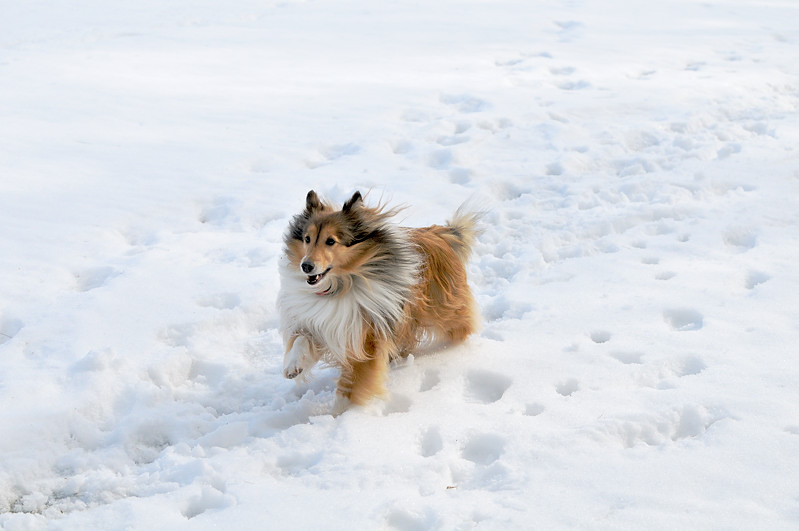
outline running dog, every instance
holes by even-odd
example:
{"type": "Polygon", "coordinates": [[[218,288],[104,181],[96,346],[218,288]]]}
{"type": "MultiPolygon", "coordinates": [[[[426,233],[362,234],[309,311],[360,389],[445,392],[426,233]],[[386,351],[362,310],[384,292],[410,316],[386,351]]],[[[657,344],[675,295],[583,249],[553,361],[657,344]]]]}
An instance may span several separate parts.
{"type": "Polygon", "coordinates": [[[307,193],[305,209],[293,218],[284,237],[284,254],[280,263],[281,286],[278,298],[282,333],[285,345],[284,374],[285,378],[306,377],[319,359],[342,370],[337,385],[337,395],[353,404],[362,405],[386,393],[386,378],[390,360],[408,355],[420,347],[463,342],[477,327],[477,309],[468,284],[465,266],[475,239],[478,215],[459,209],[446,225],[417,228],[399,227],[390,220],[399,210],[366,206],[358,191],[339,209],[322,200],[313,190],[307,193]]]}

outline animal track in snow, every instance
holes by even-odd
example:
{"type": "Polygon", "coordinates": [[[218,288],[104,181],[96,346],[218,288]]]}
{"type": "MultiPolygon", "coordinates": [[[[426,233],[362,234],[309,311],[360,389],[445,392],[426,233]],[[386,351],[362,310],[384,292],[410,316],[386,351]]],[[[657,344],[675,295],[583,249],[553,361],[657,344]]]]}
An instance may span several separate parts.
{"type": "Polygon", "coordinates": [[[462,113],[475,113],[487,110],[490,106],[488,102],[477,97],[467,94],[444,94],[440,96],[440,101],[445,104],[452,106],[462,113]]]}
{"type": "Polygon", "coordinates": [[[75,274],[77,285],[77,290],[81,292],[85,292],[102,287],[107,281],[120,274],[118,271],[111,267],[105,266],[100,267],[90,268],[75,274]]]}
{"type": "Polygon", "coordinates": [[[176,347],[187,346],[191,337],[194,333],[196,326],[191,323],[183,323],[168,326],[161,330],[158,335],[159,340],[166,345],[176,347]]]}
{"type": "Polygon", "coordinates": [[[428,163],[430,167],[440,170],[448,169],[453,161],[453,156],[450,149],[440,149],[431,153],[428,158],[428,163]]]}
{"type": "Polygon", "coordinates": [[[297,476],[301,475],[309,469],[320,462],[324,454],[320,451],[307,453],[299,452],[290,453],[279,457],[276,464],[283,474],[287,476],[297,476]]]}
{"type": "Polygon", "coordinates": [[[336,144],[320,147],[315,154],[312,154],[306,161],[306,166],[310,169],[314,169],[326,165],[343,157],[357,154],[361,151],[361,147],[354,143],[347,143],[345,144],[336,144]]]}
{"type": "Polygon", "coordinates": [[[565,397],[570,396],[579,390],[580,386],[578,380],[571,378],[559,383],[556,387],[556,391],[561,395],[565,397]]]}
{"type": "Polygon", "coordinates": [[[590,333],[590,337],[593,342],[599,344],[608,342],[611,338],[611,333],[605,330],[595,330],[590,333]]]}
{"type": "Polygon", "coordinates": [[[440,376],[438,370],[426,370],[423,375],[421,383],[419,389],[420,392],[425,392],[430,390],[440,383],[440,376]]]}
{"type": "Polygon", "coordinates": [[[723,237],[724,243],[731,247],[741,250],[748,250],[754,248],[757,243],[757,235],[755,231],[750,228],[744,227],[730,227],[724,232],[723,237]]]}
{"type": "Polygon", "coordinates": [[[320,148],[319,152],[329,161],[333,161],[342,157],[359,153],[361,149],[357,144],[351,143],[345,144],[336,144],[320,148]]]}
{"type": "Polygon", "coordinates": [[[466,380],[465,397],[467,401],[474,403],[488,404],[496,402],[501,399],[504,394],[511,385],[513,381],[508,377],[501,374],[480,370],[476,370],[468,373],[466,380]]]}
{"type": "Polygon", "coordinates": [[[467,184],[471,181],[472,175],[472,171],[468,169],[464,168],[454,168],[449,171],[450,182],[463,185],[467,184]]]}
{"type": "Polygon", "coordinates": [[[680,377],[696,375],[700,373],[707,368],[707,367],[703,360],[697,356],[689,356],[679,361],[676,373],[680,377]]]}
{"type": "Polygon", "coordinates": [[[571,66],[567,66],[563,67],[551,67],[549,70],[552,75],[563,76],[568,76],[572,74],[576,71],[576,68],[571,66]]]}
{"type": "Polygon", "coordinates": [[[771,276],[763,272],[753,270],[748,272],[745,282],[745,288],[752,290],[757,286],[766,282],[771,279],[771,276]]]}
{"type": "Polygon", "coordinates": [[[545,171],[546,175],[553,176],[559,176],[563,175],[564,171],[565,171],[563,166],[561,163],[555,162],[556,163],[551,163],[547,165],[545,171]]]}
{"type": "Polygon", "coordinates": [[[430,457],[440,452],[443,448],[443,443],[439,428],[434,426],[431,426],[426,429],[422,435],[420,445],[420,454],[424,457],[430,457]]]}
{"type": "Polygon", "coordinates": [[[209,510],[218,509],[222,509],[233,505],[237,502],[234,497],[219,490],[209,485],[202,486],[201,493],[189,499],[182,511],[182,513],[186,518],[191,519],[209,510]]]}
{"type": "Polygon", "coordinates": [[[610,356],[624,364],[641,364],[642,360],[643,354],[639,352],[621,351],[610,352],[610,356]]]}
{"type": "Polygon", "coordinates": [[[454,133],[456,135],[461,135],[472,127],[472,123],[468,120],[460,120],[454,123],[454,128],[455,126],[454,133]]]}
{"type": "Polygon", "coordinates": [[[603,421],[598,431],[618,438],[625,448],[631,448],[641,443],[652,446],[661,445],[686,439],[698,437],[705,433],[708,428],[720,419],[712,415],[704,408],[700,406],[686,405],[681,409],[672,411],[658,416],[652,415],[644,415],[636,417],[607,420],[603,421]]]}
{"type": "Polygon", "coordinates": [[[452,146],[468,142],[470,139],[470,137],[466,135],[448,135],[440,136],[436,141],[436,143],[442,146],[452,146]]]}
{"type": "Polygon", "coordinates": [[[472,435],[462,448],[461,454],[463,458],[476,464],[483,465],[489,465],[499,459],[504,451],[505,439],[498,435],[490,433],[472,435]]]}
{"type": "Polygon", "coordinates": [[[697,311],[689,308],[676,308],[672,309],[668,309],[663,312],[664,319],[674,331],[693,331],[700,330],[703,326],[703,315],[697,311]]]}
{"type": "Polygon", "coordinates": [[[12,339],[24,326],[22,321],[14,318],[2,317],[4,318],[0,318],[0,345],[12,339]]]}
{"type": "Polygon", "coordinates": [[[384,409],[384,414],[387,415],[398,413],[407,413],[410,409],[413,403],[411,399],[407,396],[395,393],[392,393],[386,403],[384,409]]]}
{"type": "Polygon", "coordinates": [[[543,404],[537,403],[529,403],[525,405],[524,416],[537,416],[544,412],[545,408],[543,404]]]}
{"type": "Polygon", "coordinates": [[[555,84],[559,89],[567,91],[572,91],[588,89],[592,86],[591,83],[585,80],[578,80],[574,81],[566,81],[555,84]]]}
{"type": "Polygon", "coordinates": [[[212,225],[221,226],[239,221],[238,212],[240,212],[240,203],[237,199],[226,197],[216,197],[209,204],[203,207],[197,220],[204,224],[208,223],[212,225]]]}
{"type": "Polygon", "coordinates": [[[388,529],[396,529],[400,531],[415,531],[438,528],[436,514],[432,509],[428,508],[423,509],[420,514],[406,508],[393,508],[386,516],[386,524],[388,529]]]}
{"type": "Polygon", "coordinates": [[[413,145],[410,141],[402,139],[403,140],[398,140],[391,143],[391,148],[393,153],[399,155],[404,155],[409,153],[413,150],[413,145]]]}
{"type": "Polygon", "coordinates": [[[732,142],[727,144],[723,147],[717,151],[717,158],[722,159],[727,158],[734,154],[738,153],[743,149],[740,143],[732,142]]]}

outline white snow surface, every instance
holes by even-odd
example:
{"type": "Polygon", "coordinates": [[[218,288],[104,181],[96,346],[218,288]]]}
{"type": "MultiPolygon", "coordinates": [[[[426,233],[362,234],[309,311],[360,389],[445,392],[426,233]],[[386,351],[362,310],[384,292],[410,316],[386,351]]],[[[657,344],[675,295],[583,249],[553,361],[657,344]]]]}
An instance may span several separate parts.
{"type": "Polygon", "coordinates": [[[631,2],[398,0],[65,2],[5,2],[0,26],[0,525],[4,529],[687,529],[797,529],[799,520],[799,4],[789,1],[732,0],[631,2]],[[443,222],[466,200],[487,212],[468,274],[484,319],[482,330],[463,345],[394,363],[386,399],[333,416],[336,370],[320,366],[309,384],[284,380],[275,304],[282,234],[310,188],[340,203],[356,190],[371,191],[366,201],[408,205],[398,221],[411,227],[443,222]]]}

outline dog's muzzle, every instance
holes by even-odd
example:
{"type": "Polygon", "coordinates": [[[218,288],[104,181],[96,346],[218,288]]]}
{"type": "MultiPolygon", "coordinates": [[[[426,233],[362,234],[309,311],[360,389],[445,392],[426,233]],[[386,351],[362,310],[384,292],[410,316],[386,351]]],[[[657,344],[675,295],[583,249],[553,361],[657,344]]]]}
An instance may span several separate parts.
{"type": "Polygon", "coordinates": [[[313,267],[306,270],[303,263],[303,272],[309,275],[307,277],[307,283],[312,286],[318,284],[326,275],[331,269],[329,266],[326,270],[319,274],[309,274],[312,270],[313,272],[313,267]]]}

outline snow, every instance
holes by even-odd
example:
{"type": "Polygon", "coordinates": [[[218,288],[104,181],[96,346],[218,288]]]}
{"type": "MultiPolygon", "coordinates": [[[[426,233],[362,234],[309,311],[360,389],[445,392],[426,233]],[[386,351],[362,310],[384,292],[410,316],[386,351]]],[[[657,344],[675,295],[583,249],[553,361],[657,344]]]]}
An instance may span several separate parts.
{"type": "Polygon", "coordinates": [[[799,64],[799,5],[745,0],[626,2],[348,1],[122,2],[9,2],[0,21],[0,228],[0,527],[7,529],[330,529],[795,528],[799,525],[799,288],[799,64]],[[412,227],[442,222],[464,201],[477,202],[488,214],[468,273],[485,321],[480,333],[458,348],[418,354],[392,366],[387,400],[332,416],[336,371],[321,366],[307,385],[285,380],[275,304],[282,233],[311,188],[340,203],[356,189],[407,207],[399,221],[412,227]]]}

